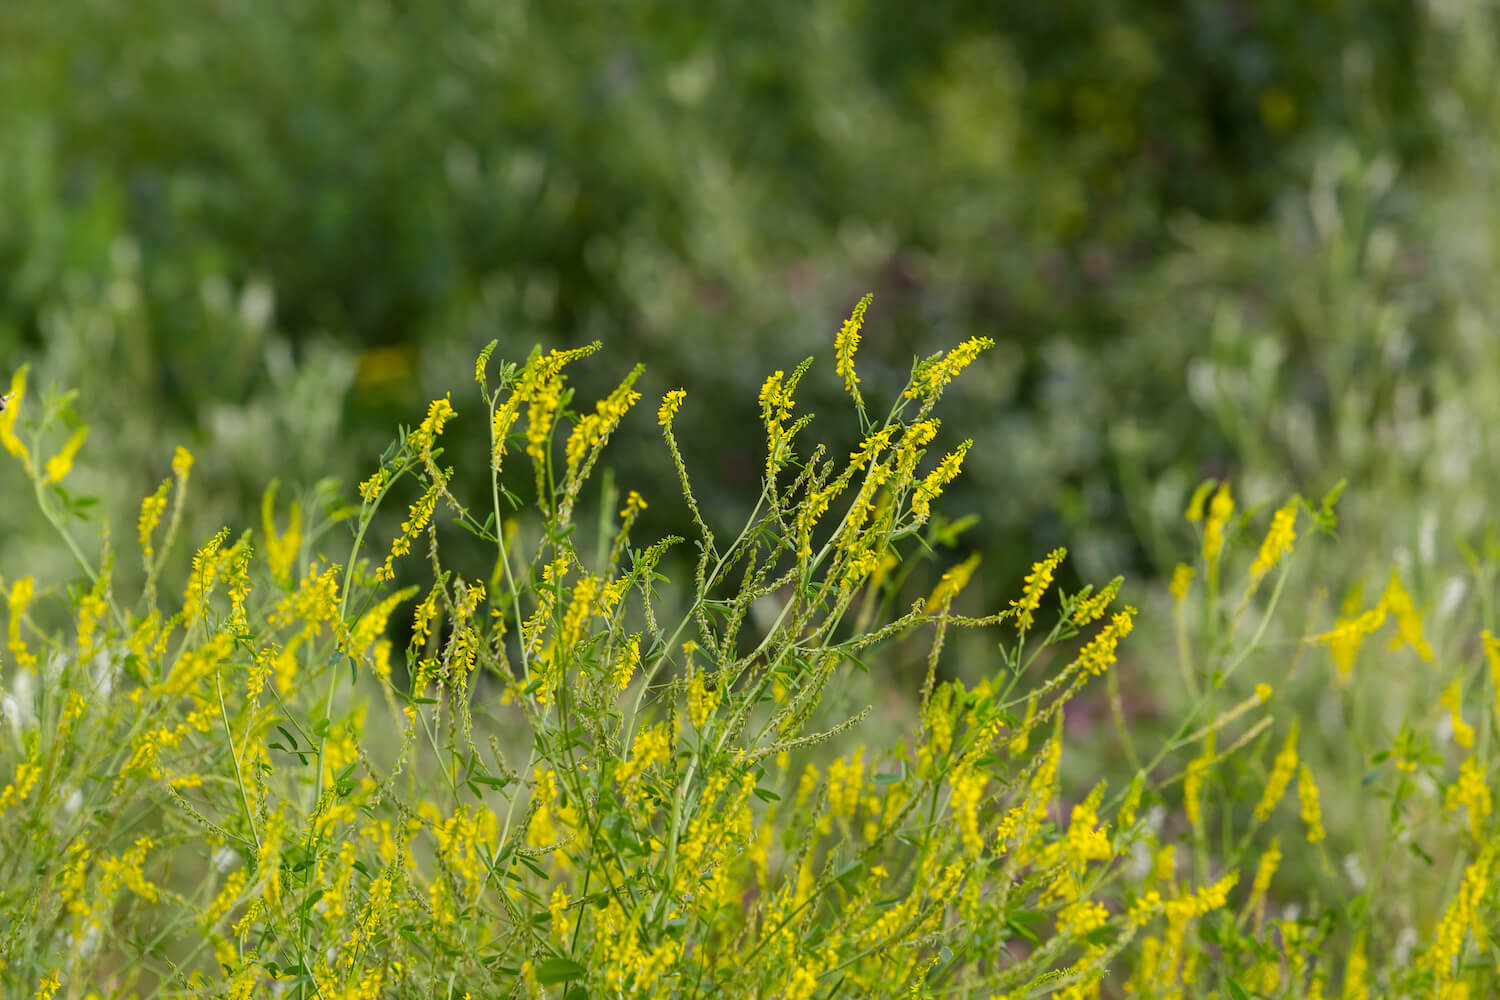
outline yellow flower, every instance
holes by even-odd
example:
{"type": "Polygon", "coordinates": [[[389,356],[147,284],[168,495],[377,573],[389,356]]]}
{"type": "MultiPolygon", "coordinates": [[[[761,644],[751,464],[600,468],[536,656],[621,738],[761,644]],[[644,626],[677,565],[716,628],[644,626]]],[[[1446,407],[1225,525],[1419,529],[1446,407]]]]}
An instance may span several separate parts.
{"type": "Polygon", "coordinates": [[[1284,793],[1297,767],[1298,761],[1297,745],[1299,730],[1299,720],[1294,718],[1282,749],[1275,759],[1272,771],[1260,800],[1256,806],[1253,814],[1256,820],[1262,822],[1268,819],[1284,793]]]}
{"type": "Polygon", "coordinates": [[[1194,577],[1196,573],[1196,568],[1185,564],[1178,564],[1174,569],[1169,586],[1169,591],[1179,603],[1184,599],[1194,577]]]}
{"type": "Polygon", "coordinates": [[[963,562],[950,568],[943,573],[938,584],[934,589],[926,602],[925,609],[929,614],[937,610],[957,596],[968,583],[981,558],[976,552],[963,562]]]}
{"type": "Polygon", "coordinates": [[[919,365],[905,394],[907,398],[915,399],[921,397],[935,398],[965,368],[984,350],[994,346],[994,341],[987,337],[977,337],[961,343],[942,358],[925,362],[919,365]]]}
{"type": "Polygon", "coordinates": [[[1118,642],[1133,630],[1133,618],[1137,611],[1133,606],[1126,606],[1123,611],[1112,616],[1111,621],[1102,631],[1081,650],[1075,664],[1086,672],[1095,676],[1102,676],[1116,660],[1118,642]]]}
{"type": "Polygon", "coordinates": [[[1411,646],[1421,659],[1427,662],[1434,661],[1433,651],[1423,636],[1423,623],[1409,595],[1405,590],[1397,573],[1393,572],[1384,597],[1383,602],[1397,619],[1398,636],[1391,643],[1391,649],[1399,649],[1403,643],[1411,646]]]}
{"type": "Polygon", "coordinates": [[[1199,484],[1192,495],[1184,514],[1186,520],[1192,524],[1202,520],[1204,515],[1204,507],[1208,496],[1216,484],[1215,480],[1209,479],[1199,484]]]}
{"type": "Polygon", "coordinates": [[[1318,788],[1314,777],[1307,765],[1303,762],[1298,769],[1298,794],[1302,818],[1308,829],[1307,836],[1309,843],[1317,844],[1326,838],[1322,823],[1318,788]]]}
{"type": "Polygon", "coordinates": [[[658,411],[658,420],[659,426],[666,427],[671,423],[679,409],[686,395],[686,391],[682,389],[676,389],[665,394],[658,411]]]}
{"type": "Polygon", "coordinates": [[[1475,734],[1473,728],[1464,721],[1461,712],[1461,680],[1455,680],[1445,690],[1441,697],[1441,704],[1449,710],[1454,739],[1462,748],[1469,749],[1473,747],[1475,734]]]}
{"type": "Polygon", "coordinates": [[[931,502],[939,496],[946,485],[950,483],[959,475],[965,455],[972,445],[972,440],[966,440],[954,451],[945,456],[941,463],[928,474],[913,492],[912,503],[912,512],[918,521],[925,521],[930,515],[931,502]]]}
{"type": "Polygon", "coordinates": [[[1472,835],[1477,840],[1482,837],[1485,821],[1492,812],[1493,804],[1492,794],[1486,782],[1484,765],[1475,757],[1471,756],[1462,763],[1456,783],[1448,788],[1445,797],[1445,808],[1451,812],[1462,806],[1466,809],[1472,835]]]}
{"type": "Polygon", "coordinates": [[[35,589],[34,579],[28,576],[20,578],[13,583],[8,595],[9,617],[8,647],[18,666],[25,667],[34,666],[37,662],[35,655],[30,652],[21,636],[20,628],[22,619],[33,598],[35,589]]]}
{"type": "Polygon", "coordinates": [[[26,387],[29,365],[24,365],[13,374],[10,384],[10,390],[6,397],[6,405],[0,409],[0,443],[12,456],[22,460],[28,470],[32,468],[28,449],[15,434],[14,428],[26,395],[26,387]]]}
{"type": "Polygon", "coordinates": [[[633,385],[645,369],[638,364],[634,368],[612,393],[596,403],[595,413],[581,419],[569,437],[565,450],[567,466],[570,476],[577,470],[591,451],[606,442],[625,414],[640,398],[640,393],[633,391],[633,385]]]}
{"type": "Polygon", "coordinates": [[[87,427],[79,427],[69,438],[57,455],[48,460],[45,467],[46,481],[50,483],[61,482],[71,470],[75,456],[82,445],[87,435],[87,427]]]}
{"type": "Polygon", "coordinates": [[[145,558],[148,563],[154,553],[152,536],[166,507],[167,499],[167,492],[171,485],[171,480],[165,478],[154,493],[143,499],[138,520],[138,538],[145,558]]]}
{"type": "Polygon", "coordinates": [[[1073,623],[1079,626],[1085,626],[1101,618],[1117,595],[1124,579],[1117,577],[1097,593],[1079,602],[1072,617],[1073,623]]]}
{"type": "Polygon", "coordinates": [[[1274,514],[1272,523],[1251,568],[1251,576],[1257,580],[1274,567],[1284,554],[1291,551],[1295,537],[1295,522],[1297,510],[1297,502],[1294,498],[1274,514]]]}
{"type": "Polygon", "coordinates": [[[1328,644],[1340,681],[1347,680],[1355,663],[1358,651],[1365,636],[1377,630],[1385,620],[1387,607],[1383,600],[1378,606],[1354,617],[1341,617],[1336,619],[1334,628],[1328,632],[1315,637],[1314,641],[1328,644]]]}
{"type": "Polygon", "coordinates": [[[1023,631],[1030,628],[1034,621],[1033,614],[1038,608],[1043,595],[1052,582],[1054,572],[1066,554],[1066,548],[1057,548],[1044,559],[1033,564],[1032,570],[1025,578],[1023,584],[1023,593],[1022,598],[1009,602],[1017,615],[1017,628],[1023,631]]]}
{"type": "Polygon", "coordinates": [[[1205,563],[1211,563],[1216,560],[1222,549],[1224,542],[1224,528],[1233,514],[1235,506],[1228,483],[1224,482],[1220,484],[1210,504],[1207,520],[1205,524],[1202,554],[1205,563]]]}
{"type": "Polygon", "coordinates": [[[873,298],[873,294],[867,293],[856,305],[850,317],[844,323],[835,340],[836,374],[843,376],[846,391],[850,392],[857,401],[859,397],[857,386],[861,382],[855,371],[853,360],[859,346],[861,330],[866,310],[873,298]]]}
{"type": "Polygon", "coordinates": [[[1205,740],[1202,753],[1188,764],[1184,781],[1184,808],[1189,821],[1196,831],[1202,827],[1202,810],[1201,799],[1204,775],[1214,762],[1216,731],[1211,731],[1205,740]]]}

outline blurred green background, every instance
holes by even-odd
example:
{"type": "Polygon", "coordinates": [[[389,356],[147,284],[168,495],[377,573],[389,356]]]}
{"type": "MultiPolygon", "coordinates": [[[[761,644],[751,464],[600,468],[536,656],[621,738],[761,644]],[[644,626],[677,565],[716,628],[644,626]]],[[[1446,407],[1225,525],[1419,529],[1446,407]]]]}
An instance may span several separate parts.
{"type": "MultiPolygon", "coordinates": [[[[765,373],[819,356],[803,395],[829,437],[850,444],[857,427],[832,370],[831,336],[862,292],[876,293],[859,360],[867,397],[887,401],[914,358],[975,335],[999,344],[951,394],[941,447],[974,436],[968,474],[946,509],[983,517],[962,543],[987,551],[976,601],[1002,602],[1034,557],[1065,541],[1086,578],[1160,574],[1183,555],[1180,504],[1200,477],[1229,473],[1250,504],[1297,490],[1317,496],[1344,475],[1364,487],[1346,522],[1415,545],[1435,509],[1457,536],[1479,531],[1495,467],[1489,432],[1500,412],[1495,340],[1496,16],[1488,3],[1385,0],[1016,3],[775,0],[760,4],[505,2],[59,0],[0,4],[0,358],[34,362],[33,382],[81,389],[75,409],[94,429],[70,488],[98,495],[115,525],[128,525],[181,442],[198,455],[196,536],[225,522],[242,528],[271,477],[310,501],[323,476],[351,485],[368,472],[395,428],[451,387],[462,413],[475,351],[494,337],[504,358],[600,338],[607,352],[575,370],[585,404],[643,360],[647,398],[687,385],[683,446],[713,520],[728,525],[752,498],[762,454],[753,401],[765,373]]],[[[646,491],[658,533],[682,525],[650,407],[640,407],[610,452],[621,485],[646,491]]],[[[42,575],[62,555],[37,527],[15,471],[0,483],[0,567],[42,575]]]]}

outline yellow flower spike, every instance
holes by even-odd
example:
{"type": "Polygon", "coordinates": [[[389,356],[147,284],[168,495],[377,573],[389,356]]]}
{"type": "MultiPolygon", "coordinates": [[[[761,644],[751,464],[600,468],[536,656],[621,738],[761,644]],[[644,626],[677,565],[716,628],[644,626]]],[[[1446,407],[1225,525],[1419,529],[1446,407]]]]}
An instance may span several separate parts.
{"type": "Polygon", "coordinates": [[[1444,691],[1440,700],[1442,705],[1448,709],[1455,742],[1464,749],[1472,749],[1475,736],[1474,729],[1464,721],[1461,712],[1462,682],[1456,679],[1444,691]]]}
{"type": "Polygon", "coordinates": [[[1340,683],[1347,681],[1355,664],[1358,651],[1365,637],[1379,628],[1386,618],[1387,606],[1384,599],[1377,607],[1352,617],[1341,617],[1336,619],[1334,629],[1314,637],[1314,641],[1328,644],[1340,683]]]}
{"type": "Polygon", "coordinates": [[[1224,529],[1233,514],[1235,506],[1228,483],[1223,481],[1219,486],[1212,500],[1209,504],[1208,515],[1205,523],[1202,553],[1204,563],[1213,564],[1221,552],[1224,542],[1224,529]]]}
{"type": "Polygon", "coordinates": [[[1256,685],[1255,692],[1256,699],[1260,704],[1264,704],[1269,701],[1273,693],[1273,689],[1271,685],[1262,683],[1256,685]]]}
{"type": "Polygon", "coordinates": [[[1430,663],[1434,661],[1434,654],[1423,634],[1423,622],[1409,595],[1404,588],[1398,574],[1393,572],[1382,602],[1397,619],[1398,636],[1391,641],[1391,649],[1399,649],[1403,644],[1410,645],[1421,659],[1430,663]]]}
{"type": "Polygon", "coordinates": [[[294,500],[289,508],[287,529],[284,533],[278,533],[275,526],[274,507],[278,484],[274,481],[263,494],[261,508],[262,529],[268,565],[273,578],[283,586],[289,585],[294,564],[300,552],[302,540],[300,503],[294,500]]]}
{"type": "Polygon", "coordinates": [[[29,472],[32,468],[29,451],[16,435],[14,429],[16,421],[19,416],[26,393],[26,388],[29,365],[24,365],[13,373],[8,394],[4,397],[5,405],[0,408],[0,444],[12,456],[22,460],[29,472]]]}
{"type": "Polygon", "coordinates": [[[1298,766],[1298,795],[1302,819],[1307,827],[1307,838],[1309,843],[1316,844],[1325,839],[1325,831],[1322,823],[1319,792],[1315,778],[1307,765],[1303,763],[1298,766]]]}
{"type": "Polygon", "coordinates": [[[963,562],[951,567],[942,574],[939,582],[930,595],[925,606],[926,613],[931,614],[956,597],[968,583],[981,560],[980,553],[975,553],[963,562]]]}
{"type": "Polygon", "coordinates": [[[867,293],[861,298],[835,338],[835,356],[836,362],[835,373],[844,378],[845,391],[850,392],[857,403],[861,401],[858,387],[860,380],[855,370],[853,359],[859,347],[860,335],[866,311],[873,298],[873,293],[867,293]]]}
{"type": "Polygon", "coordinates": [[[1461,764],[1457,780],[1445,792],[1445,810],[1454,811],[1461,807],[1466,810],[1472,836],[1477,841],[1482,840],[1486,821],[1493,810],[1493,796],[1486,782],[1485,768],[1482,762],[1472,755],[1461,764]]]}
{"type": "Polygon", "coordinates": [[[37,662],[35,655],[30,652],[21,636],[21,620],[33,598],[35,590],[34,578],[28,576],[16,580],[11,586],[7,601],[10,613],[8,635],[8,647],[18,666],[25,668],[35,666],[37,662]]]}
{"type": "Polygon", "coordinates": [[[1185,510],[1184,517],[1189,523],[1197,523],[1203,519],[1205,504],[1209,495],[1217,484],[1216,480],[1208,479],[1199,484],[1194,491],[1185,510]]]}
{"type": "Polygon", "coordinates": [[[1183,601],[1196,574],[1195,567],[1179,563],[1174,569],[1169,586],[1169,591],[1179,604],[1183,601]]]}
{"type": "Polygon", "coordinates": [[[1077,603],[1072,617],[1073,623],[1078,626],[1085,626],[1103,617],[1109,606],[1118,595],[1124,578],[1117,577],[1095,594],[1077,603]]]}
{"type": "Polygon", "coordinates": [[[1033,614],[1039,607],[1042,597],[1052,581],[1055,570],[1066,555],[1066,548],[1059,548],[1054,550],[1044,559],[1033,564],[1032,570],[1023,580],[1023,594],[1020,599],[1011,601],[1010,605],[1017,618],[1017,628],[1022,631],[1029,629],[1034,621],[1033,614]]]}
{"type": "Polygon", "coordinates": [[[985,350],[994,346],[994,341],[987,337],[977,337],[961,343],[942,358],[919,365],[905,394],[907,398],[916,399],[921,397],[936,398],[948,384],[985,350]]]}
{"type": "Polygon", "coordinates": [[[194,459],[190,452],[182,446],[177,446],[174,452],[174,456],[171,464],[174,475],[180,482],[185,482],[189,476],[194,459]]]}
{"type": "Polygon", "coordinates": [[[45,481],[49,483],[60,483],[71,471],[75,457],[87,436],[88,430],[85,426],[74,431],[62,448],[55,456],[48,460],[45,466],[45,481]]]}
{"type": "Polygon", "coordinates": [[[658,420],[659,426],[666,427],[673,421],[686,395],[686,391],[682,389],[676,389],[665,394],[658,410],[658,420]]]}
{"type": "Polygon", "coordinates": [[[1274,514],[1271,525],[1250,571],[1253,578],[1258,580],[1277,564],[1284,554],[1291,552],[1295,538],[1295,524],[1298,501],[1294,498],[1274,514]]]}
{"type": "Polygon", "coordinates": [[[1268,819],[1283,795],[1292,777],[1296,772],[1298,761],[1297,745],[1300,725],[1300,720],[1293,718],[1282,749],[1276,756],[1271,774],[1261,797],[1253,812],[1256,821],[1263,822],[1268,819]]]}
{"type": "Polygon", "coordinates": [[[568,476],[574,475],[590,453],[603,446],[626,413],[642,396],[631,387],[644,371],[644,366],[638,364],[607,397],[597,402],[594,413],[581,419],[570,435],[565,448],[568,476]]]}
{"type": "Polygon", "coordinates": [[[919,522],[926,521],[930,514],[931,502],[939,496],[946,485],[952,482],[960,473],[963,461],[973,442],[972,439],[964,441],[957,449],[945,456],[941,463],[926,476],[913,492],[911,506],[913,515],[919,522]]]}

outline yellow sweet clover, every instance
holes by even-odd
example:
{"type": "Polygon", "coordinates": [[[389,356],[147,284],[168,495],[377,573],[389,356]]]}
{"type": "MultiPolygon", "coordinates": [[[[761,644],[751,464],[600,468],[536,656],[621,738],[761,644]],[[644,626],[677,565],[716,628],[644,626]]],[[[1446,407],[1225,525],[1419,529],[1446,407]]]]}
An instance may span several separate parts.
{"type": "Polygon", "coordinates": [[[5,407],[0,410],[0,443],[10,455],[21,460],[29,473],[32,469],[30,454],[28,449],[15,433],[15,424],[21,412],[26,395],[26,389],[29,366],[24,365],[13,373],[5,407]]]}
{"type": "Polygon", "coordinates": [[[28,576],[17,579],[10,588],[7,599],[9,611],[8,647],[17,665],[24,669],[34,667],[38,663],[35,655],[30,652],[21,634],[21,626],[22,620],[33,598],[35,590],[34,578],[28,576]]]}
{"type": "Polygon", "coordinates": [[[606,397],[596,403],[595,412],[580,420],[570,435],[565,447],[565,454],[567,469],[570,476],[576,474],[588,454],[603,446],[628,410],[640,399],[641,394],[633,390],[633,386],[644,370],[643,365],[636,365],[619,386],[606,397]]]}
{"type": "Polygon", "coordinates": [[[641,633],[637,632],[630,635],[620,650],[615,663],[612,679],[616,689],[623,691],[628,687],[633,676],[640,663],[640,652],[639,645],[641,633]]]}
{"type": "Polygon", "coordinates": [[[1030,572],[1023,581],[1023,593],[1021,597],[1010,602],[1019,630],[1024,631],[1030,628],[1034,622],[1033,614],[1039,608],[1042,597],[1051,583],[1057,567],[1066,555],[1066,548],[1059,548],[1054,550],[1044,559],[1034,563],[1030,572]]]}
{"type": "Polygon", "coordinates": [[[1466,939],[1471,932],[1477,941],[1484,941],[1485,927],[1481,913],[1481,906],[1492,879],[1497,851],[1497,842],[1491,841],[1476,859],[1466,867],[1463,880],[1443,915],[1428,947],[1416,960],[1417,968],[1433,976],[1432,997],[1447,996],[1446,989],[1454,983],[1454,969],[1466,939]]]}
{"type": "Polygon", "coordinates": [[[88,429],[81,426],[72,433],[58,453],[48,460],[45,465],[45,481],[49,483],[59,483],[68,475],[72,468],[75,457],[87,437],[88,429]]]}
{"type": "Polygon", "coordinates": [[[1133,606],[1126,606],[1123,611],[1113,615],[1109,624],[1081,650],[1073,666],[1095,676],[1102,676],[1116,660],[1118,642],[1133,630],[1133,620],[1138,611],[1133,606]]]}
{"type": "Polygon", "coordinates": [[[854,368],[854,356],[858,349],[860,340],[860,334],[866,311],[873,298],[872,294],[868,293],[859,300],[850,316],[843,324],[839,332],[835,337],[834,349],[835,357],[835,374],[843,377],[845,391],[850,393],[857,402],[860,398],[858,387],[860,380],[854,368]]]}
{"type": "Polygon", "coordinates": [[[1493,635],[1490,630],[1484,630],[1481,634],[1481,641],[1484,654],[1488,663],[1491,687],[1495,694],[1495,713],[1500,717],[1500,639],[1493,635]]]}
{"type": "Polygon", "coordinates": [[[658,410],[658,426],[666,427],[670,425],[686,396],[686,391],[682,389],[676,389],[665,394],[658,410]]]}
{"type": "Polygon", "coordinates": [[[1424,637],[1422,620],[1397,573],[1393,572],[1382,602],[1396,618],[1398,634],[1391,642],[1391,649],[1399,649],[1403,644],[1408,645],[1426,662],[1434,662],[1434,653],[1424,637]]]}
{"type": "Polygon", "coordinates": [[[267,561],[273,579],[284,585],[289,585],[293,567],[300,552],[302,541],[302,520],[300,503],[294,500],[289,508],[286,532],[276,532],[274,509],[277,487],[274,482],[263,495],[261,509],[262,530],[267,561]]]}
{"type": "Polygon", "coordinates": [[[1302,819],[1307,828],[1307,838],[1309,843],[1316,844],[1325,839],[1325,831],[1322,823],[1319,791],[1314,777],[1309,767],[1303,763],[1298,766],[1298,796],[1302,819]]]}
{"type": "Polygon", "coordinates": [[[1288,553],[1292,550],[1295,537],[1295,524],[1298,502],[1295,498],[1274,513],[1271,525],[1250,570],[1252,577],[1258,579],[1262,577],[1274,567],[1284,554],[1288,553]]]}
{"type": "Polygon", "coordinates": [[[1444,691],[1440,700],[1442,705],[1448,709],[1455,742],[1461,747],[1468,749],[1473,747],[1475,735],[1473,727],[1464,722],[1461,711],[1462,681],[1455,679],[1444,691]]]}
{"type": "Polygon", "coordinates": [[[918,522],[925,522],[930,515],[931,503],[941,494],[942,490],[960,474],[963,461],[968,451],[972,446],[973,440],[966,440],[960,444],[958,448],[947,454],[941,462],[921,481],[913,492],[911,506],[913,515],[918,522]]]}
{"type": "Polygon", "coordinates": [[[925,604],[925,609],[929,614],[941,608],[953,600],[969,582],[981,559],[980,554],[974,553],[961,563],[955,565],[944,571],[937,585],[929,596],[925,604]]]}
{"type": "Polygon", "coordinates": [[[152,494],[142,500],[138,522],[138,540],[146,562],[150,563],[154,554],[153,537],[154,532],[166,507],[168,491],[171,485],[171,479],[164,479],[152,494]]]}
{"type": "Polygon", "coordinates": [[[1284,794],[1292,778],[1296,774],[1299,761],[1297,747],[1299,732],[1299,719],[1293,718],[1282,748],[1275,758],[1272,770],[1260,799],[1253,812],[1255,819],[1260,822],[1267,820],[1284,794]]]}
{"type": "Polygon", "coordinates": [[[1463,807],[1466,811],[1472,836],[1477,840],[1482,838],[1484,826],[1493,809],[1492,793],[1486,781],[1484,765],[1477,757],[1471,756],[1462,763],[1457,780],[1445,792],[1445,808],[1451,812],[1463,807]]]}
{"type": "Polygon", "coordinates": [[[1202,550],[1202,556],[1205,563],[1212,564],[1216,561],[1223,547],[1224,541],[1224,530],[1235,509],[1228,482],[1223,482],[1219,486],[1208,506],[1208,515],[1205,523],[1202,550]]]}
{"type": "Polygon", "coordinates": [[[1378,629],[1384,622],[1387,612],[1387,603],[1383,599],[1376,607],[1355,616],[1337,618],[1333,629],[1313,638],[1328,645],[1340,682],[1347,681],[1355,664],[1358,652],[1365,637],[1378,629]]]}
{"type": "Polygon", "coordinates": [[[908,398],[915,399],[923,397],[935,400],[946,386],[983,351],[994,346],[994,341],[987,337],[977,337],[961,343],[940,359],[935,359],[919,365],[905,394],[908,398]]]}
{"type": "Polygon", "coordinates": [[[1169,592],[1179,604],[1184,599],[1196,573],[1196,568],[1185,564],[1178,564],[1174,569],[1169,585],[1169,592]]]}
{"type": "Polygon", "coordinates": [[[1074,610],[1072,617],[1073,624],[1081,627],[1092,623],[1101,618],[1118,595],[1123,579],[1118,577],[1096,593],[1079,601],[1074,610]]]}

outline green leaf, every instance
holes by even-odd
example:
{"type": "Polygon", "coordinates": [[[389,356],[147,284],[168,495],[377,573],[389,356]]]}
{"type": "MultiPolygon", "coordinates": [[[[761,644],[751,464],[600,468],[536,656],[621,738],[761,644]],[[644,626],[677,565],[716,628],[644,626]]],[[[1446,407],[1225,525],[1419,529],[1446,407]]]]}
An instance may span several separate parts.
{"type": "Polygon", "coordinates": [[[541,963],[537,970],[537,979],[540,984],[547,985],[582,978],[587,970],[583,965],[569,959],[561,958],[549,958],[541,963]]]}
{"type": "Polygon", "coordinates": [[[756,787],[753,792],[756,796],[764,801],[771,802],[780,801],[780,796],[772,790],[760,787],[756,787]]]}
{"type": "Polygon", "coordinates": [[[1226,982],[1228,986],[1231,997],[1235,1000],[1250,1000],[1250,994],[1237,982],[1230,977],[1226,982]]]}

